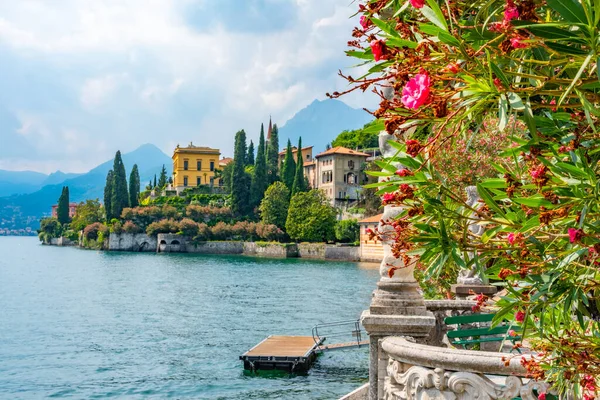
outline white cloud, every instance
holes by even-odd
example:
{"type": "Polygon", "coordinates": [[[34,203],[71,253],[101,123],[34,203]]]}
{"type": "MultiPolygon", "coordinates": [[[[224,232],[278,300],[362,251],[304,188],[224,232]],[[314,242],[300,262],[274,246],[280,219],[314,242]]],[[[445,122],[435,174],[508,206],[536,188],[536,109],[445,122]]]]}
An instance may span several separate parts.
{"type": "MultiPolygon", "coordinates": [[[[22,118],[21,133],[27,137],[46,137],[71,141],[64,151],[65,162],[93,167],[95,160],[85,157],[80,141],[87,140],[101,159],[108,159],[117,148],[132,149],[138,144],[151,142],[168,151],[172,143],[201,142],[223,149],[223,153],[231,153],[234,132],[244,127],[251,137],[257,136],[259,126],[271,114],[280,125],[315,98],[323,99],[325,93],[344,88],[345,82],[336,77],[337,69],[353,64],[342,55],[355,23],[347,18],[355,12],[356,5],[347,0],[287,0],[296,7],[296,18],[280,30],[237,32],[222,24],[211,30],[197,29],[187,21],[185,11],[193,0],[20,0],[0,2],[0,51],[4,48],[15,60],[27,62],[53,73],[51,90],[56,90],[56,98],[43,104],[20,102],[18,108],[30,118],[22,118]]],[[[49,149],[41,148],[42,155],[54,156],[61,148],[47,144],[49,149]]],[[[351,97],[354,106],[360,105],[361,98],[351,97]]],[[[0,102],[0,106],[15,108],[8,97],[8,104],[0,102]]],[[[34,93],[36,88],[26,87],[21,91],[34,93]]]]}

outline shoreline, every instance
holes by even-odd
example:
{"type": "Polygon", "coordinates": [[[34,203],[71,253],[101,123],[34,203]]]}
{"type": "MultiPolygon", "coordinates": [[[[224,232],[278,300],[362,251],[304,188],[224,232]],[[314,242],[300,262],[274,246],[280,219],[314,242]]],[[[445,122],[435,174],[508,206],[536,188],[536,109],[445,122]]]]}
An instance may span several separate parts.
{"type": "Polygon", "coordinates": [[[94,240],[84,241],[81,237],[78,242],[72,241],[64,237],[54,238],[49,242],[40,242],[44,245],[63,247],[76,247],[86,250],[97,250],[113,252],[173,253],[180,254],[233,255],[261,256],[271,258],[299,258],[334,261],[380,263],[381,260],[361,257],[361,250],[360,246],[341,244],[311,243],[287,243],[254,241],[256,242],[228,240],[230,241],[209,241],[195,242],[189,238],[178,234],[159,234],[155,237],[144,234],[118,233],[111,233],[108,238],[98,241],[94,240]]]}

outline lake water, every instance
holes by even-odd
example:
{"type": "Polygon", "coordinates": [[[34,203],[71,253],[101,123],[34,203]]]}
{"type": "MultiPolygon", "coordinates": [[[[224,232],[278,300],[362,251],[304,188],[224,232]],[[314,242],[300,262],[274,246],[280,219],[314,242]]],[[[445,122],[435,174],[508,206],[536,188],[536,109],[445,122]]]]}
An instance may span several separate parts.
{"type": "Polygon", "coordinates": [[[39,245],[36,238],[2,237],[0,241],[0,398],[15,399],[60,398],[181,398],[210,399],[335,399],[359,386],[368,380],[368,354],[366,348],[334,352],[322,355],[306,376],[257,376],[245,374],[239,356],[270,334],[309,335],[314,324],[357,318],[368,305],[379,273],[372,264],[269,259],[233,256],[167,255],[99,252],[39,245]]]}

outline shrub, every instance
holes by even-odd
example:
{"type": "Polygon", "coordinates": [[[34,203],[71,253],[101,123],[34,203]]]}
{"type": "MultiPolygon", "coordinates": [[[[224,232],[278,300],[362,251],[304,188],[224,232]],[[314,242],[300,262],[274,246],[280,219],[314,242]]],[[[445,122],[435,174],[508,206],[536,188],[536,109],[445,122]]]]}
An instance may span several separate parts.
{"type": "Polygon", "coordinates": [[[179,233],[185,236],[192,238],[197,236],[199,232],[199,228],[198,223],[197,223],[191,219],[188,218],[184,218],[183,220],[179,222],[179,233]]]}
{"type": "Polygon", "coordinates": [[[217,240],[225,240],[229,239],[232,235],[232,226],[228,225],[223,222],[218,222],[211,230],[212,237],[217,240]]]}
{"type": "Polygon", "coordinates": [[[102,207],[98,199],[94,200],[87,200],[79,204],[76,209],[76,213],[73,218],[70,224],[71,229],[77,232],[83,230],[87,226],[93,223],[102,221],[103,217],[103,212],[102,207]]]}
{"type": "Polygon", "coordinates": [[[196,236],[195,235],[194,240],[199,241],[205,241],[210,239],[211,237],[211,231],[210,227],[206,224],[202,223],[198,223],[198,232],[196,236]]]}
{"type": "Polygon", "coordinates": [[[63,228],[59,221],[55,218],[45,218],[40,221],[40,232],[45,234],[45,238],[57,238],[61,236],[63,228]]]}
{"type": "Polygon", "coordinates": [[[85,227],[83,231],[83,238],[87,240],[94,240],[103,239],[109,232],[109,228],[105,225],[101,223],[97,222],[85,227]]]}
{"type": "Polygon", "coordinates": [[[191,204],[186,207],[185,215],[193,220],[197,222],[214,223],[222,221],[225,222],[231,220],[233,217],[233,215],[230,207],[221,207],[207,206],[195,205],[191,204]]]}
{"type": "Polygon", "coordinates": [[[335,234],[337,241],[344,243],[356,242],[359,238],[360,231],[360,227],[356,219],[349,219],[347,220],[338,221],[335,225],[335,234]]]}
{"type": "Polygon", "coordinates": [[[123,231],[126,233],[135,234],[143,232],[143,230],[141,228],[131,221],[126,221],[123,225],[123,231]]]}
{"type": "Polygon", "coordinates": [[[110,232],[112,232],[118,234],[119,234],[123,232],[123,226],[121,222],[117,220],[114,220],[114,223],[113,221],[110,228],[110,232]]]}
{"type": "Polygon", "coordinates": [[[136,225],[140,227],[140,229],[145,230],[151,223],[156,222],[163,218],[163,214],[161,208],[154,206],[142,207],[129,208],[125,208],[122,213],[121,218],[126,221],[131,221],[136,225]]]}
{"type": "Polygon", "coordinates": [[[275,224],[271,224],[257,223],[256,226],[256,233],[259,238],[263,240],[270,241],[281,241],[285,237],[285,233],[279,228],[275,224]]]}
{"type": "Polygon", "coordinates": [[[157,222],[151,223],[146,229],[146,233],[150,236],[155,236],[161,233],[176,233],[180,231],[179,223],[173,219],[164,219],[157,222]]]}

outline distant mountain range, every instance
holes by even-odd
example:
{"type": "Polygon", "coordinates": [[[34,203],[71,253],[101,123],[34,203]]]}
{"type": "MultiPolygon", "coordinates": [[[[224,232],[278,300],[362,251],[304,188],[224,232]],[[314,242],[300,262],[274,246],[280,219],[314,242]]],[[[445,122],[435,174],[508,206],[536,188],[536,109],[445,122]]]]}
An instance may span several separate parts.
{"type": "MultiPolygon", "coordinates": [[[[51,206],[57,202],[63,186],[69,186],[70,200],[74,202],[79,202],[88,199],[102,199],[106,176],[113,165],[113,160],[109,160],[84,174],[65,174],[59,171],[48,176],[29,171],[16,173],[5,171],[0,171],[0,181],[7,180],[14,185],[39,187],[30,192],[24,192],[6,197],[0,197],[0,228],[19,229],[29,227],[36,230],[39,226],[39,219],[50,214],[51,206]]],[[[137,163],[140,173],[140,180],[143,188],[165,166],[169,175],[172,171],[172,159],[155,146],[150,144],[146,144],[129,153],[123,154],[123,159],[128,179],[132,166],[137,163]]]]}
{"type": "Polygon", "coordinates": [[[48,175],[37,172],[29,171],[12,171],[0,170],[0,197],[9,196],[15,194],[25,194],[34,192],[47,185],[59,184],[69,179],[71,179],[81,175],[82,174],[70,173],[65,173],[58,171],[48,175]]]}
{"type": "Polygon", "coordinates": [[[293,145],[297,145],[299,137],[302,137],[302,142],[303,146],[314,146],[313,151],[314,155],[326,150],[326,145],[336,138],[338,134],[345,130],[354,130],[362,127],[375,118],[363,110],[353,108],[338,100],[332,99],[322,100],[314,100],[311,104],[298,112],[279,129],[279,139],[280,147],[285,147],[289,138],[293,145]]]}

